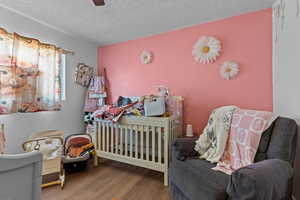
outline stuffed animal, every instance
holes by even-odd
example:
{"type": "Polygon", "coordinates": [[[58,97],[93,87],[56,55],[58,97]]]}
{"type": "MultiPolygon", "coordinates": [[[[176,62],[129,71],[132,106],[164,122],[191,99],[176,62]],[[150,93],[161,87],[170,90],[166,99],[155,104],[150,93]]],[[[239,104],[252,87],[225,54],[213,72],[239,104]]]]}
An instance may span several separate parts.
{"type": "Polygon", "coordinates": [[[34,148],[35,151],[40,151],[43,155],[43,159],[46,160],[52,159],[57,157],[57,153],[61,145],[55,144],[50,138],[45,140],[40,143],[37,144],[34,148]]]}

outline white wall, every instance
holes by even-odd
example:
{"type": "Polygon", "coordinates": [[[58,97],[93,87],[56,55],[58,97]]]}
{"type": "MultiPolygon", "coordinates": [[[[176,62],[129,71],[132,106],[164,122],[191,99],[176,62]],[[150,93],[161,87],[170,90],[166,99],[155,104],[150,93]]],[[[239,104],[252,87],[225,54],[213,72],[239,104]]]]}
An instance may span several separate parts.
{"type": "MultiPolygon", "coordinates": [[[[285,14],[284,27],[279,29],[278,38],[278,42],[274,43],[273,84],[273,90],[274,112],[281,114],[281,115],[291,117],[295,119],[300,123],[300,14],[297,19],[297,0],[286,0],[286,7],[285,14]]],[[[295,191],[296,199],[300,200],[300,193],[299,188],[296,190],[296,186],[300,184],[300,169],[299,171],[300,163],[300,134],[298,134],[298,149],[296,157],[295,170],[296,168],[295,191]]]]}
{"type": "Polygon", "coordinates": [[[297,11],[297,7],[296,0],[286,0],[286,5],[285,24],[283,29],[280,29],[277,46],[273,46],[275,47],[277,52],[277,56],[275,56],[274,61],[275,61],[273,70],[274,84],[274,111],[278,113],[286,115],[297,119],[297,121],[300,121],[300,14],[298,18],[296,16],[297,11]]]}
{"type": "Polygon", "coordinates": [[[66,71],[67,76],[66,85],[67,99],[63,104],[62,111],[56,112],[44,112],[38,113],[2,115],[0,117],[0,122],[5,124],[7,140],[7,153],[17,153],[21,152],[21,145],[31,133],[52,129],[64,130],[66,134],[73,133],[81,133],[84,131],[83,116],[83,105],[85,92],[84,88],[73,83],[74,70],[78,62],[83,62],[91,66],[97,67],[97,45],[81,38],[77,38],[54,29],[8,10],[0,7],[0,26],[10,32],[16,32],[25,36],[37,38],[43,42],[55,44],[66,49],[74,51],[76,55],[68,55],[66,71]]]}

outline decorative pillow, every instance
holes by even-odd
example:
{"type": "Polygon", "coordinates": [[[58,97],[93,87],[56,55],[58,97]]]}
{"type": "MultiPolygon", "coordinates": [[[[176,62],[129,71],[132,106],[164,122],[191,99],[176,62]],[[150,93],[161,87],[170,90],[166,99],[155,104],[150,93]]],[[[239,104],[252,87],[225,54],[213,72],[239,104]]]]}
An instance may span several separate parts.
{"type": "Polygon", "coordinates": [[[262,135],[259,146],[257,152],[255,156],[255,158],[254,162],[258,162],[267,159],[267,155],[266,153],[268,149],[272,134],[276,119],[271,125],[262,135]]]}
{"type": "Polygon", "coordinates": [[[263,132],[260,142],[259,146],[257,151],[260,153],[266,153],[268,149],[270,141],[272,135],[273,129],[275,123],[274,122],[276,121],[274,121],[267,130],[263,132]]]}

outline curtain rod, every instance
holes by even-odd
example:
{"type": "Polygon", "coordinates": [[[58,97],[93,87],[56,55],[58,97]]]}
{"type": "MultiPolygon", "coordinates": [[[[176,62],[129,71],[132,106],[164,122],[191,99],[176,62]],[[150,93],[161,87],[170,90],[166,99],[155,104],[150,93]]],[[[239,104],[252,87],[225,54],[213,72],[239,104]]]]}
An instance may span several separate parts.
{"type": "Polygon", "coordinates": [[[41,42],[37,39],[23,36],[16,33],[10,33],[5,30],[5,29],[0,27],[0,35],[1,33],[1,32],[8,35],[9,37],[14,38],[14,34],[15,34],[22,38],[26,40],[35,40],[39,42],[40,44],[45,45],[54,46],[57,50],[62,52],[64,54],[69,54],[73,55],[76,54],[72,51],[63,49],[64,48],[58,47],[55,45],[44,43],[41,42]]]}

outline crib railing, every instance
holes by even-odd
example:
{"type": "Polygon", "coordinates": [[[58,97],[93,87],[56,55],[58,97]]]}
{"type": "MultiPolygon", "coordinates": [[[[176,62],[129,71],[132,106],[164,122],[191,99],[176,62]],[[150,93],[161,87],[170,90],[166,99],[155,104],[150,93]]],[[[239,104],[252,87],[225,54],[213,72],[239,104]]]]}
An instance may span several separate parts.
{"type": "Polygon", "coordinates": [[[176,126],[175,121],[170,118],[148,117],[123,117],[118,123],[114,123],[107,121],[98,121],[96,127],[96,140],[95,145],[98,158],[99,157],[113,160],[162,172],[164,173],[164,184],[168,186],[168,170],[170,142],[173,139],[179,136],[181,126],[176,126]]]}

